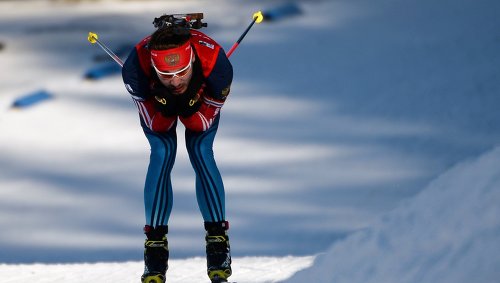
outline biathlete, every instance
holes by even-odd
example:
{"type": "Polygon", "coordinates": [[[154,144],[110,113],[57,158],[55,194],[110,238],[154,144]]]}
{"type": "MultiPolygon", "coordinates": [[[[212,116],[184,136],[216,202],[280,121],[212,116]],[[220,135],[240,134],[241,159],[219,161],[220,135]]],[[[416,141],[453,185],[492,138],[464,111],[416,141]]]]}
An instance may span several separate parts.
{"type": "Polygon", "coordinates": [[[214,158],[213,144],[219,125],[221,108],[229,94],[233,76],[233,70],[225,52],[217,42],[201,32],[186,26],[171,24],[159,28],[151,35],[140,41],[131,52],[123,66],[122,73],[124,83],[138,109],[141,126],[151,148],[150,158],[145,181],[144,194],[145,220],[144,231],[146,235],[144,257],[145,269],[141,278],[142,282],[164,283],[168,264],[169,253],[167,237],[169,220],[172,209],[172,193],[171,172],[175,162],[177,146],[176,127],[179,120],[184,126],[187,151],[196,176],[195,184],[197,201],[204,221],[206,246],[207,272],[211,282],[226,282],[232,271],[228,230],[229,226],[225,213],[225,194],[223,182],[214,158]]]}

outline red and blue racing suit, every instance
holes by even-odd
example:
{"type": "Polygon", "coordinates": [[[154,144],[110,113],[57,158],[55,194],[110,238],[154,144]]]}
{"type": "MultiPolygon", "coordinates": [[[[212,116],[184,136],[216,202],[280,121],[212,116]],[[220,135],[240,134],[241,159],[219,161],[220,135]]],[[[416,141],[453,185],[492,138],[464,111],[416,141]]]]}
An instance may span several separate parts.
{"type": "Polygon", "coordinates": [[[151,147],[150,159],[145,182],[144,197],[146,224],[153,227],[168,225],[169,218],[172,208],[172,195],[171,172],[175,161],[177,146],[176,126],[178,118],[186,129],[185,134],[186,146],[191,163],[196,175],[196,194],[199,208],[205,222],[218,222],[225,221],[225,195],[223,182],[215,161],[213,151],[213,142],[218,128],[220,116],[220,109],[224,103],[229,91],[233,75],[232,67],[223,49],[215,41],[199,31],[192,30],[190,42],[200,64],[192,65],[200,67],[203,75],[204,87],[200,92],[201,105],[197,112],[188,117],[176,116],[165,116],[156,108],[154,98],[151,92],[155,80],[157,81],[156,74],[151,64],[151,57],[148,47],[149,36],[145,38],[135,46],[125,62],[122,71],[123,80],[126,88],[131,95],[139,111],[141,125],[151,147]]]}

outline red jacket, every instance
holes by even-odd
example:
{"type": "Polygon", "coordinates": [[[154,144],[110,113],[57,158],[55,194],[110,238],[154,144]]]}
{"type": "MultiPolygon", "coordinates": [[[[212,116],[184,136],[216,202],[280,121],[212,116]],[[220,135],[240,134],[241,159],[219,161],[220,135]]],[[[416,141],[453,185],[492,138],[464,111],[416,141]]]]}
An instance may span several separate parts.
{"type": "MultiPolygon", "coordinates": [[[[191,30],[191,37],[190,42],[201,64],[204,80],[206,86],[200,94],[200,99],[202,99],[202,103],[198,111],[189,117],[179,117],[180,121],[189,129],[195,131],[204,131],[209,128],[222,107],[229,92],[233,76],[232,67],[223,49],[212,39],[199,31],[191,30]]],[[[156,109],[155,105],[154,98],[151,94],[151,90],[156,74],[151,65],[151,56],[147,46],[150,38],[150,35],[139,42],[132,51],[124,64],[122,71],[122,75],[125,86],[131,95],[138,108],[140,114],[147,127],[154,131],[159,132],[168,131],[174,124],[178,116],[164,116],[156,109]]]]}

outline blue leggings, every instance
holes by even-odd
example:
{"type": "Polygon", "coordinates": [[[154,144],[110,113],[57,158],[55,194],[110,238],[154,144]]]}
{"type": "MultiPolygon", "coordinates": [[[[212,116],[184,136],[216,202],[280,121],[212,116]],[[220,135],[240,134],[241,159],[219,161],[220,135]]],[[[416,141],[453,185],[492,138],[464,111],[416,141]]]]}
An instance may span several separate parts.
{"type": "MultiPolygon", "coordinates": [[[[146,224],[155,227],[162,225],[168,225],[169,218],[172,210],[173,198],[171,179],[171,173],[176,157],[177,143],[176,124],[167,132],[158,133],[150,130],[141,119],[142,127],[151,147],[150,161],[145,182],[144,197],[146,224]]],[[[187,151],[193,168],[196,175],[196,193],[198,205],[205,222],[216,222],[225,221],[225,194],[222,179],[214,158],[213,149],[213,143],[218,127],[220,114],[206,132],[196,132],[186,129],[185,135],[187,151]]]]}

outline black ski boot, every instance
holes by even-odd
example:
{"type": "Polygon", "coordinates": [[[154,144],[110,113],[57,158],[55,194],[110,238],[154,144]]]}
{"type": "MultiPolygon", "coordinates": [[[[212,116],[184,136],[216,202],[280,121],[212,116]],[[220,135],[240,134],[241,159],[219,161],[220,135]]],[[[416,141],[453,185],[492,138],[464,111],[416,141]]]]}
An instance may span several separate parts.
{"type": "Polygon", "coordinates": [[[210,280],[214,283],[227,282],[228,277],[232,275],[230,250],[229,239],[227,233],[230,224],[226,221],[221,222],[205,222],[206,238],[207,269],[210,280]]]}
{"type": "Polygon", "coordinates": [[[168,268],[168,260],[169,256],[168,243],[166,235],[168,232],[168,226],[159,226],[155,228],[149,226],[145,226],[144,231],[147,237],[145,241],[144,259],[145,265],[144,273],[141,277],[141,282],[146,283],[165,283],[165,274],[168,268]]]}

